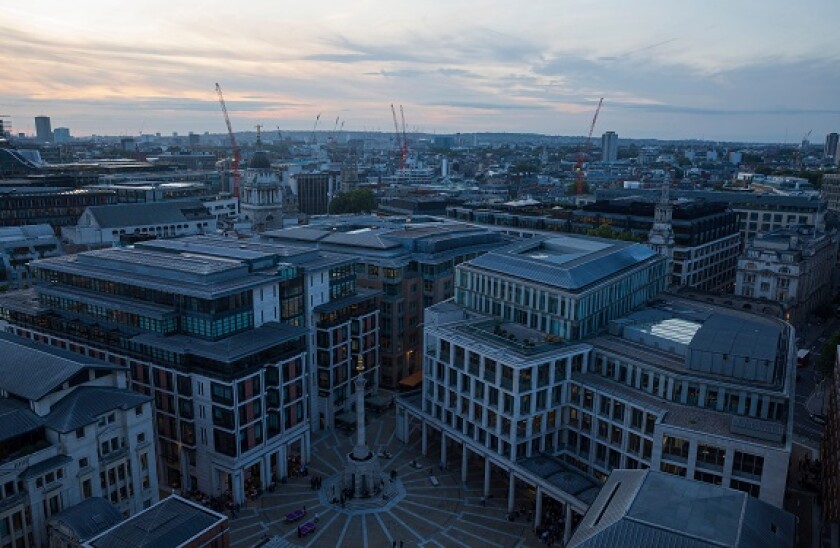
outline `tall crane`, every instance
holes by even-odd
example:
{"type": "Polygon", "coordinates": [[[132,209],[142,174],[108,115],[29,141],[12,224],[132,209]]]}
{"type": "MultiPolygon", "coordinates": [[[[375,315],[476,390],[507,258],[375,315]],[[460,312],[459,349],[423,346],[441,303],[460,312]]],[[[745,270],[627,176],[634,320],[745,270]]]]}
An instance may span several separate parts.
{"type": "Polygon", "coordinates": [[[318,113],[315,120],[313,127],[312,136],[312,144],[316,144],[316,133],[317,127],[322,113],[318,113]]]}
{"type": "Polygon", "coordinates": [[[405,168],[405,162],[406,158],[405,154],[406,150],[404,145],[402,136],[397,119],[396,110],[393,104],[391,104],[391,109],[395,132],[396,145],[400,155],[400,160],[399,169],[402,170],[405,168]]]}
{"type": "Polygon", "coordinates": [[[603,102],[603,98],[600,98],[588,131],[587,137],[583,147],[578,156],[578,160],[576,165],[577,181],[576,193],[579,197],[583,192],[584,173],[583,166],[591,146],[591,139],[601,107],[603,102]]]}
{"type": "Polygon", "coordinates": [[[239,197],[239,183],[240,175],[239,171],[240,157],[240,151],[232,127],[220,85],[216,82],[215,87],[224,117],[228,132],[231,144],[233,157],[232,161],[233,195],[236,199],[239,197]]]}
{"type": "Polygon", "coordinates": [[[407,161],[408,153],[408,143],[406,131],[406,127],[403,107],[404,106],[400,105],[400,113],[402,125],[402,138],[401,157],[403,165],[405,165],[407,161]]]}

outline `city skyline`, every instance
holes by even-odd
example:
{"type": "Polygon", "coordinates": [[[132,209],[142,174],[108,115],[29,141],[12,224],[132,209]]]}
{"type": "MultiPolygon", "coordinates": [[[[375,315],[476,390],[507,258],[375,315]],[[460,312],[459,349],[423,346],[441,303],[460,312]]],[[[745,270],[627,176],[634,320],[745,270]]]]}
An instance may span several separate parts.
{"type": "Polygon", "coordinates": [[[840,111],[831,93],[840,83],[840,50],[833,44],[830,23],[840,12],[838,4],[819,0],[807,10],[791,11],[781,2],[746,2],[734,5],[718,1],[676,9],[659,0],[647,0],[626,8],[619,2],[530,3],[525,13],[516,5],[429,2],[414,6],[396,6],[376,1],[348,4],[321,2],[290,6],[251,1],[245,10],[222,2],[205,2],[201,9],[158,2],[121,6],[119,12],[106,2],[87,2],[84,9],[53,1],[33,1],[24,6],[0,7],[4,47],[0,59],[15,69],[0,82],[0,112],[11,115],[15,132],[34,133],[34,115],[50,115],[54,126],[69,127],[73,135],[225,131],[213,84],[222,83],[235,131],[250,131],[257,122],[287,130],[311,130],[319,113],[321,130],[330,130],[339,116],[346,130],[391,132],[390,103],[405,105],[407,129],[432,133],[500,131],[569,135],[585,134],[599,97],[606,98],[595,135],[612,129],[624,137],[797,143],[810,129],[815,143],[840,126],[840,111]]]}

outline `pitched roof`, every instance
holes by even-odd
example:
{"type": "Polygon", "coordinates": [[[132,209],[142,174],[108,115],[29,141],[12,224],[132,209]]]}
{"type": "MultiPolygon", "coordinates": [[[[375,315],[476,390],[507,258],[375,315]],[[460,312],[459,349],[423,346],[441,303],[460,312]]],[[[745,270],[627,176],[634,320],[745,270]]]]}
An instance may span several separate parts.
{"type": "Polygon", "coordinates": [[[603,548],[615,546],[644,546],[652,548],[686,547],[691,548],[718,547],[749,548],[794,547],[795,517],[790,513],[753,498],[742,492],[651,470],[615,470],[582,520],[568,546],[578,548],[603,548]]]}
{"type": "Polygon", "coordinates": [[[139,548],[170,548],[182,545],[199,534],[227,520],[225,516],[177,496],[171,496],[124,521],[87,542],[85,546],[97,548],[120,548],[128,546],[139,548]]]}
{"type": "Polygon", "coordinates": [[[88,211],[92,214],[100,228],[110,228],[132,226],[175,224],[198,220],[208,220],[212,218],[202,203],[196,200],[181,200],[138,204],[119,204],[88,207],[88,211]]]}
{"type": "Polygon", "coordinates": [[[21,402],[5,398],[0,398],[0,441],[10,439],[43,426],[43,419],[39,417],[21,402]]]}
{"type": "Polygon", "coordinates": [[[106,499],[98,497],[91,497],[54,515],[49,519],[50,523],[60,523],[74,531],[79,541],[84,541],[119,523],[123,519],[121,513],[106,499]]]}
{"type": "Polygon", "coordinates": [[[46,425],[50,428],[63,433],[73,431],[78,428],[94,423],[102,415],[116,409],[127,410],[138,406],[152,399],[151,397],[128,390],[101,386],[82,386],[77,388],[54,405],[46,418],[46,425]]]}
{"type": "Polygon", "coordinates": [[[0,362],[0,389],[29,400],[38,400],[84,369],[91,368],[107,368],[118,369],[121,367],[81,357],[86,362],[80,362],[71,354],[46,346],[36,345],[22,338],[0,333],[0,355],[4,357],[0,362]]]}

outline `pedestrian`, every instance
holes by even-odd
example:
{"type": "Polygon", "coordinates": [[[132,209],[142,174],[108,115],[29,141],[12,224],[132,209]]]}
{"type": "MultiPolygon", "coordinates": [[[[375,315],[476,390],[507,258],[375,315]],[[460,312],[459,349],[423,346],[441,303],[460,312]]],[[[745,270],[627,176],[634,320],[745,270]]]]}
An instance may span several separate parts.
{"type": "Polygon", "coordinates": [[[392,548],[396,548],[397,546],[397,542],[398,541],[394,540],[392,542],[392,548]]]}
{"type": "Polygon", "coordinates": [[[297,537],[300,538],[302,537],[301,531],[301,527],[299,525],[297,528],[297,537]]]}
{"type": "Polygon", "coordinates": [[[307,506],[303,505],[303,511],[305,515],[306,512],[306,507],[307,506]]]}
{"type": "Polygon", "coordinates": [[[403,548],[403,542],[404,541],[400,540],[399,545],[400,548],[403,548]]]}

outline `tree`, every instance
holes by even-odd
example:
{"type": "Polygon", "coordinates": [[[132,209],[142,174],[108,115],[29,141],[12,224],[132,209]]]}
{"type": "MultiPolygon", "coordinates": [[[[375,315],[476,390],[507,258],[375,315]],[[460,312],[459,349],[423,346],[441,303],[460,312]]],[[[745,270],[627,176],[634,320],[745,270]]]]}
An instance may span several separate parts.
{"type": "Polygon", "coordinates": [[[592,236],[603,238],[616,239],[617,235],[609,224],[604,223],[595,228],[587,231],[587,235],[592,236]]]}
{"type": "Polygon", "coordinates": [[[376,205],[376,201],[373,192],[368,189],[358,189],[345,193],[340,193],[333,198],[329,205],[329,213],[334,214],[357,213],[374,211],[376,205]]]}
{"type": "Polygon", "coordinates": [[[836,333],[827,341],[822,349],[818,365],[818,369],[824,377],[828,377],[833,371],[835,364],[837,350],[837,346],[840,345],[840,332],[836,333]]]}
{"type": "MultiPolygon", "coordinates": [[[[577,194],[577,182],[567,184],[565,191],[566,196],[573,196],[577,194]]],[[[585,180],[582,183],[582,194],[590,194],[590,189],[589,185],[585,180]]]]}

